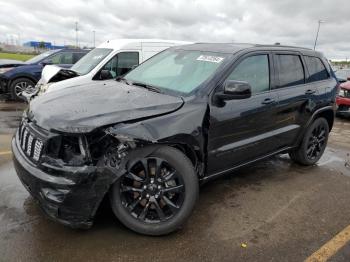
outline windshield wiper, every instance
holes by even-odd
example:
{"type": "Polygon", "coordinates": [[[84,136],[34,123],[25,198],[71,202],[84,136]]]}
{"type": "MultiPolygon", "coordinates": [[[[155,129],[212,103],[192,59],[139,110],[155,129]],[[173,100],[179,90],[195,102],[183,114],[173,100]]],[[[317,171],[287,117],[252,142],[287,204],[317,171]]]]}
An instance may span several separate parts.
{"type": "Polygon", "coordinates": [[[128,85],[131,85],[132,83],[124,78],[125,77],[120,76],[116,78],[116,81],[120,82],[121,81],[122,81],[128,85]]]}
{"type": "Polygon", "coordinates": [[[147,89],[154,92],[161,93],[162,93],[160,89],[154,86],[147,84],[139,82],[131,82],[132,85],[139,86],[147,89]]]}

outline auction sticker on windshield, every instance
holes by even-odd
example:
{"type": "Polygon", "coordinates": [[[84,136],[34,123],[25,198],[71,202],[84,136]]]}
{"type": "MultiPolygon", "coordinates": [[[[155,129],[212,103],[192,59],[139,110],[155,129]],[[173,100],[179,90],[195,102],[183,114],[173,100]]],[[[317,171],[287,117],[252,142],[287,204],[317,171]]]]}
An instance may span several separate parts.
{"type": "Polygon", "coordinates": [[[200,55],[196,60],[201,61],[211,62],[215,63],[219,63],[224,59],[223,57],[215,56],[204,55],[200,55]]]}

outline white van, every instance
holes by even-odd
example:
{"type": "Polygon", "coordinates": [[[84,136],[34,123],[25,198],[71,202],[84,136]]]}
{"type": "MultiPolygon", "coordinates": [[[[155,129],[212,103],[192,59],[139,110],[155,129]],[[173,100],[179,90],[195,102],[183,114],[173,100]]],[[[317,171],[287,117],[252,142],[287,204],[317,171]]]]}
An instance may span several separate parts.
{"type": "Polygon", "coordinates": [[[58,90],[74,86],[88,84],[97,81],[112,79],[124,74],[152,56],[170,47],[178,45],[191,44],[191,42],[155,39],[118,39],[106,41],[96,48],[92,50],[69,69],[63,69],[56,66],[47,66],[43,69],[42,76],[37,85],[39,94],[58,90]]]}

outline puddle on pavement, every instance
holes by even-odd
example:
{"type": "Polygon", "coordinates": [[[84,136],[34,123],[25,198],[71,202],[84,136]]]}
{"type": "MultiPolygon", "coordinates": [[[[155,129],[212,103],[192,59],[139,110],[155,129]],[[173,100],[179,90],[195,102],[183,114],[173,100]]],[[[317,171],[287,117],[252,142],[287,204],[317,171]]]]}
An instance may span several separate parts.
{"type": "Polygon", "coordinates": [[[34,201],[18,179],[11,161],[8,162],[0,167],[0,232],[11,230],[28,221],[30,221],[34,218],[38,216],[38,212],[36,212],[35,202],[34,201]]]}
{"type": "Polygon", "coordinates": [[[0,112],[6,112],[23,111],[27,106],[27,104],[22,102],[12,102],[6,101],[8,102],[1,102],[0,100],[0,112]]]}
{"type": "Polygon", "coordinates": [[[333,172],[335,172],[348,176],[350,176],[350,150],[346,150],[336,149],[329,146],[328,146],[325,151],[322,157],[317,164],[317,166],[326,168],[333,172]]]}
{"type": "Polygon", "coordinates": [[[14,131],[18,126],[21,120],[23,110],[25,109],[27,105],[23,103],[13,102],[0,102],[0,134],[2,134],[13,133],[14,131]]]}

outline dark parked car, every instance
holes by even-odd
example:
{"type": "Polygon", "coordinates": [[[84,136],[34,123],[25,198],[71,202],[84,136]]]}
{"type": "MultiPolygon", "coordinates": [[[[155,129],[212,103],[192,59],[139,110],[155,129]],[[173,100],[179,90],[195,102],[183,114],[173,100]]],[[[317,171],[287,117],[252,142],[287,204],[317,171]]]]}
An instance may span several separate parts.
{"type": "Polygon", "coordinates": [[[23,62],[12,60],[0,61],[0,93],[10,94],[12,99],[17,100],[21,100],[21,93],[25,91],[30,94],[35,91],[34,87],[41,77],[41,73],[44,66],[54,64],[64,68],[69,68],[90,50],[72,49],[61,49],[59,50],[54,50],[48,51],[32,58],[23,63],[23,62]]]}
{"type": "Polygon", "coordinates": [[[333,127],[337,82],[328,62],[320,53],[307,49],[289,47],[240,44],[194,44],[171,48],[151,58],[117,81],[109,81],[47,93],[32,100],[12,143],[14,162],[18,176],[28,190],[39,202],[46,213],[55,220],[73,227],[88,227],[92,225],[94,216],[104,196],[108,194],[111,206],[118,219],[129,228],[142,234],[155,235],[167,234],[179,228],[192,212],[198,196],[199,184],[243,166],[279,153],[288,153],[293,161],[303,165],[313,165],[321,158],[326,146],[329,132],[333,127]]]}

